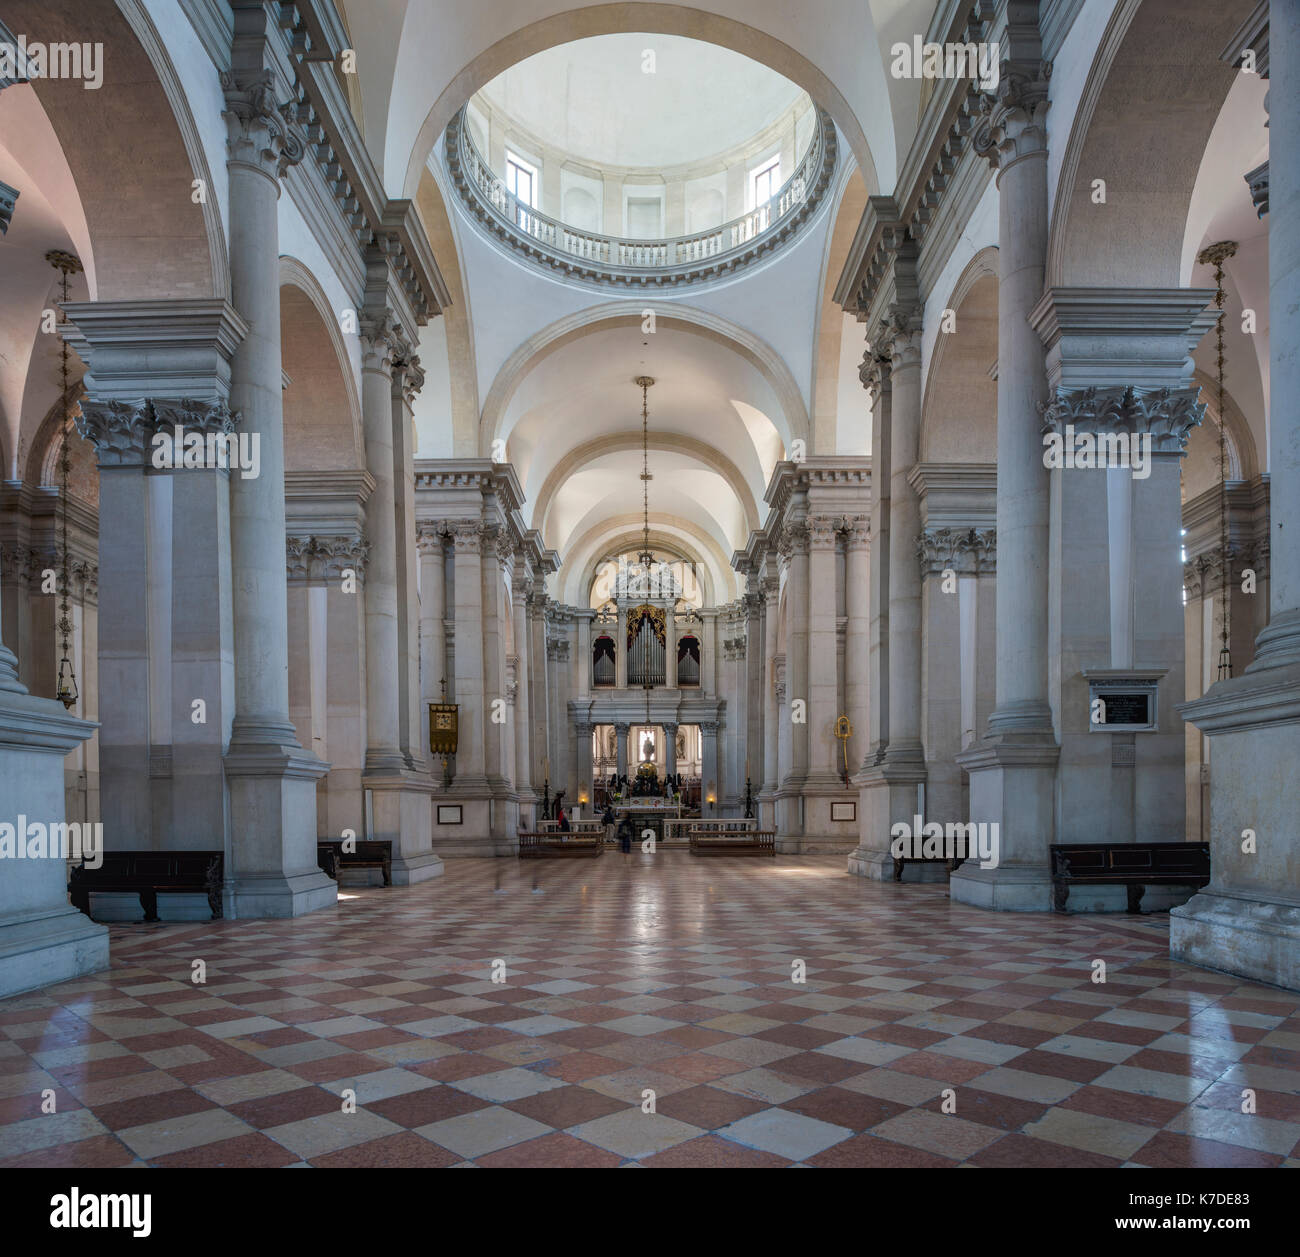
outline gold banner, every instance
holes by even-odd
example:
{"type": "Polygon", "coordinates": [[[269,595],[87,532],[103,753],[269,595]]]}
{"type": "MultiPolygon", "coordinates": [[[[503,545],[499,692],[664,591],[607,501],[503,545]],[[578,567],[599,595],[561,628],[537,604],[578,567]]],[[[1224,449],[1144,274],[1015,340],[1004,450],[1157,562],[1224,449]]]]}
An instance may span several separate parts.
{"type": "Polygon", "coordinates": [[[458,739],[458,705],[431,703],[429,707],[429,727],[430,747],[432,754],[447,755],[456,754],[458,739]]]}

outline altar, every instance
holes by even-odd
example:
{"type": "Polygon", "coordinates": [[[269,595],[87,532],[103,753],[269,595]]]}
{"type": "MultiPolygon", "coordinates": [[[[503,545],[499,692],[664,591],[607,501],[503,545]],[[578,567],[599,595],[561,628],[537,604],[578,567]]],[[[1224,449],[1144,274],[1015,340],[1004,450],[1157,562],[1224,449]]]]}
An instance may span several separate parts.
{"type": "Polygon", "coordinates": [[[650,830],[654,835],[656,843],[663,841],[665,836],[664,822],[668,819],[680,819],[682,810],[680,804],[672,800],[659,797],[633,798],[613,805],[615,816],[620,821],[625,817],[631,820],[637,842],[642,839],[646,829],[650,830]]]}

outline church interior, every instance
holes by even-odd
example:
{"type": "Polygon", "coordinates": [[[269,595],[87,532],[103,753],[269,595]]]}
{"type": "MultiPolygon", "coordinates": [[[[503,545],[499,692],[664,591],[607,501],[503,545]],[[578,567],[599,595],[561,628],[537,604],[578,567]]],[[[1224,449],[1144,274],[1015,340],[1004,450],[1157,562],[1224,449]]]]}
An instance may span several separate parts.
{"type": "Polygon", "coordinates": [[[567,0],[0,0],[0,1167],[93,1170],[135,1167],[1300,1168],[1300,545],[1300,325],[1300,219],[1300,6],[1293,0],[567,0]]]}

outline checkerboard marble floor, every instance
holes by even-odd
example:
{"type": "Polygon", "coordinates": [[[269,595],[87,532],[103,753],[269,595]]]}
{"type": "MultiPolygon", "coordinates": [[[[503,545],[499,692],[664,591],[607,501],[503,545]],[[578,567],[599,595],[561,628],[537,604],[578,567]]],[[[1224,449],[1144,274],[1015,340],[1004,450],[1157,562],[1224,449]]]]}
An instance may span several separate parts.
{"type": "Polygon", "coordinates": [[[1169,961],[1166,917],[995,914],[950,903],[943,886],[874,884],[845,875],[841,858],[699,859],[675,852],[584,861],[451,860],[444,877],[416,887],[348,891],[337,907],[297,920],[113,926],[110,971],[0,1002],[0,1166],[956,1166],[1300,1166],[1300,996],[1169,961]],[[191,981],[197,960],[206,963],[206,984],[191,981]],[[1093,982],[1094,961],[1106,962],[1106,982],[1093,982]]]}

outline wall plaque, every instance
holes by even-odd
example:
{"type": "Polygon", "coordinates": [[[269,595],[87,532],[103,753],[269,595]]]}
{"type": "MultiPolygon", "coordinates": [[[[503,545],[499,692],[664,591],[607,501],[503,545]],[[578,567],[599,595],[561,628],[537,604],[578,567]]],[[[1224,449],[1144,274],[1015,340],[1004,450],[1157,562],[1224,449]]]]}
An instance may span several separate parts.
{"type": "Polygon", "coordinates": [[[1158,677],[1151,674],[1138,675],[1087,670],[1084,674],[1089,683],[1088,727],[1090,732],[1121,732],[1156,731],[1158,724],[1158,677]]]}

